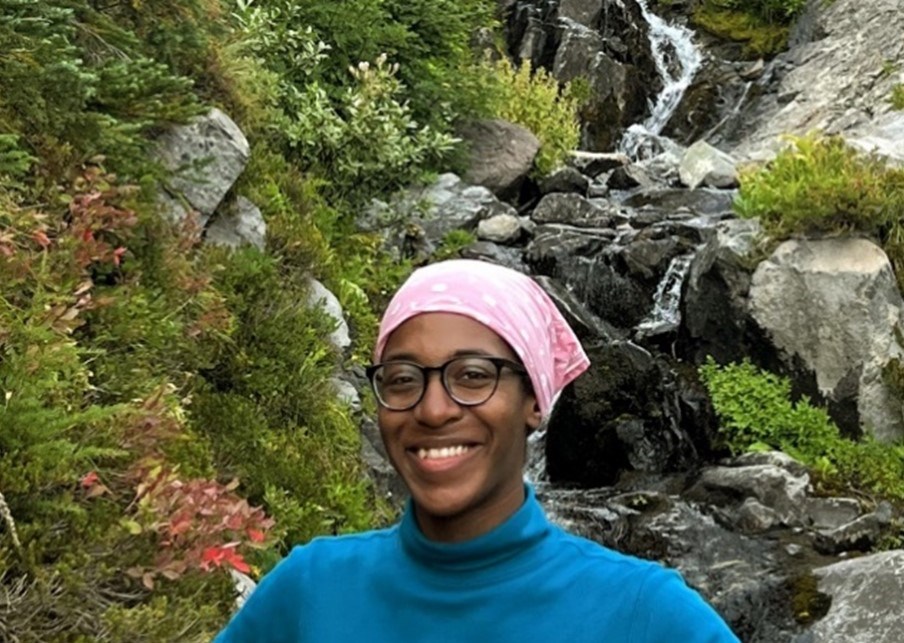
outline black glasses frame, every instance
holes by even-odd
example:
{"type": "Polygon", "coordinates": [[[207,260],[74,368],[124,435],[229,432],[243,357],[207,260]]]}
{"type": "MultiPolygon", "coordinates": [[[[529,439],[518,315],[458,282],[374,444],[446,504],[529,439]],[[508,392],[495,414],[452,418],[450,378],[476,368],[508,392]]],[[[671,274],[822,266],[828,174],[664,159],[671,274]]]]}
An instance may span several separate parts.
{"type": "Polygon", "coordinates": [[[431,372],[438,372],[440,376],[440,382],[447,395],[460,406],[471,407],[478,406],[487,402],[495,393],[498,387],[502,369],[507,368],[520,375],[525,376],[527,372],[523,365],[505,358],[482,355],[465,355],[453,358],[442,364],[434,367],[421,365],[407,360],[393,360],[372,365],[366,367],[365,372],[378,403],[386,409],[394,411],[407,411],[417,406],[425,395],[429,384],[429,377],[431,372]],[[465,401],[458,398],[452,391],[446,377],[447,369],[451,364],[463,360],[476,358],[485,360],[493,364],[496,369],[496,375],[493,387],[485,399],[478,402],[465,401]],[[381,396],[376,384],[375,375],[379,369],[390,364],[402,364],[414,367],[422,373],[423,379],[423,385],[420,395],[410,404],[403,406],[392,406],[386,403],[381,396]]]}

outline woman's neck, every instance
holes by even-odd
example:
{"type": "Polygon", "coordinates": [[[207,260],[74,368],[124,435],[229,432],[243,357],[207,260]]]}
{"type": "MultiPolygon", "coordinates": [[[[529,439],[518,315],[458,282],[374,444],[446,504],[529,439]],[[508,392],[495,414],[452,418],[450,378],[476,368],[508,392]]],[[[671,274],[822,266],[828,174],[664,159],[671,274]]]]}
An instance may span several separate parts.
{"type": "Polygon", "coordinates": [[[414,514],[421,532],[428,539],[435,542],[455,543],[474,539],[493,530],[519,510],[525,499],[525,492],[523,484],[513,486],[503,494],[494,498],[485,504],[470,508],[461,514],[446,516],[438,516],[424,512],[414,502],[414,514]]]}

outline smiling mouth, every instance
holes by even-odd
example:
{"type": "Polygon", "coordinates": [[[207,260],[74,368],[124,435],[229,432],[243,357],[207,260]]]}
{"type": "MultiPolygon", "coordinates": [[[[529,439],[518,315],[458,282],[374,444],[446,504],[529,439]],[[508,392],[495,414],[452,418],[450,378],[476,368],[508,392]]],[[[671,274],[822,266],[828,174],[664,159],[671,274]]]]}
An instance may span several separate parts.
{"type": "Polygon", "coordinates": [[[429,449],[421,448],[414,450],[415,454],[419,460],[438,460],[459,457],[469,452],[473,448],[469,445],[457,445],[455,446],[429,449]]]}

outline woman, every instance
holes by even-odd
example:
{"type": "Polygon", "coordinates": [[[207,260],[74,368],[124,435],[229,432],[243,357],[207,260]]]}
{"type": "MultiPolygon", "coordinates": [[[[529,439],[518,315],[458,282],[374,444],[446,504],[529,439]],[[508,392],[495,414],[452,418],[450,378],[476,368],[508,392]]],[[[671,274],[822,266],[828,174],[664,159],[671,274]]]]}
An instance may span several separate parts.
{"type": "Polygon", "coordinates": [[[216,641],[345,642],[427,642],[718,643],[738,641],[721,619],[673,570],[611,551],[591,541],[567,534],[547,520],[523,474],[529,433],[541,424],[561,390],[590,365],[580,343],[547,295],[532,279],[512,270],[477,261],[453,260],[418,269],[393,297],[379,329],[374,365],[367,370],[379,406],[378,421],[388,457],[412,494],[401,523],[391,528],[354,535],[318,539],[296,549],[267,576],[216,641]]]}

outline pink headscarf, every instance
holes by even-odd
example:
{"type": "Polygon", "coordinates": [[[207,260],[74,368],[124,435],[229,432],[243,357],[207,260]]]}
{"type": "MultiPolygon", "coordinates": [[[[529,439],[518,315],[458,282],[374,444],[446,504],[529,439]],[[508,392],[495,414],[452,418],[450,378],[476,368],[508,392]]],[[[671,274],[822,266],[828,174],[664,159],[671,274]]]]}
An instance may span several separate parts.
{"type": "Polygon", "coordinates": [[[380,324],[374,359],[379,362],[390,334],[408,319],[422,313],[441,312],[461,314],[477,321],[491,329],[511,346],[527,370],[542,414],[546,416],[563,388],[588,368],[590,362],[576,336],[550,298],[534,280],[514,270],[486,262],[471,260],[449,260],[424,267],[415,271],[394,295],[380,324]]]}

